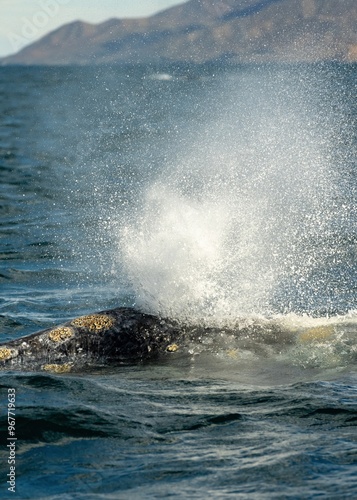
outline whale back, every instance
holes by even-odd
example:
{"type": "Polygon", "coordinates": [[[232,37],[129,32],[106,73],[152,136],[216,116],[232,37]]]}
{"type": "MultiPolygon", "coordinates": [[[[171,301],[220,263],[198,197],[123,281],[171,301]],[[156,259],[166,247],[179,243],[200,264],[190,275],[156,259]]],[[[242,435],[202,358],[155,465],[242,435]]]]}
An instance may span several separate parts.
{"type": "Polygon", "coordinates": [[[121,307],[78,317],[62,324],[0,345],[0,368],[5,369],[26,370],[35,371],[39,370],[52,371],[57,373],[80,370],[88,366],[99,365],[118,364],[130,362],[138,362],[156,358],[165,353],[176,349],[172,343],[183,337],[183,331],[173,322],[129,308],[121,307]]]}

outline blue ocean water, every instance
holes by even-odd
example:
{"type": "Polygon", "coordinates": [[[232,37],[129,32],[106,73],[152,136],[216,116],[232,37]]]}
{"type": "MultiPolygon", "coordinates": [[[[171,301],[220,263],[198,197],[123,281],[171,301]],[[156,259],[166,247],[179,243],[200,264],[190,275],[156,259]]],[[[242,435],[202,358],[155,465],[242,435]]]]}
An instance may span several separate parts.
{"type": "Polygon", "coordinates": [[[89,312],[125,305],[194,324],[223,327],[221,337],[200,336],[188,349],[167,360],[77,374],[22,373],[7,371],[0,372],[2,401],[1,498],[235,498],[350,499],[357,497],[356,460],[356,338],[357,324],[356,209],[356,65],[316,65],[249,67],[190,67],[50,68],[0,67],[0,142],[1,198],[0,341],[4,342],[89,312]],[[7,408],[7,389],[16,389],[16,495],[8,491],[7,408]],[[237,332],[250,330],[252,334],[235,338],[224,329],[233,325],[237,332]]]}

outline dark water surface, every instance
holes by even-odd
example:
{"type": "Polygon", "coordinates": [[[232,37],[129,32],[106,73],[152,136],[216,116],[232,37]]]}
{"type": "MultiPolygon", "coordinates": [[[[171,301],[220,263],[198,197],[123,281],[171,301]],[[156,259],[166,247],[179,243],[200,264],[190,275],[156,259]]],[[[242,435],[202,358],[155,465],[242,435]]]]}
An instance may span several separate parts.
{"type": "Polygon", "coordinates": [[[1,498],[180,498],[333,499],[357,498],[357,394],[356,385],[357,333],[356,66],[323,66],[227,68],[0,68],[0,146],[1,196],[0,340],[4,342],[83,314],[126,304],[187,321],[224,326],[236,322],[237,330],[251,326],[252,335],[239,340],[223,332],[220,338],[202,337],[187,350],[161,362],[96,370],[82,374],[65,374],[1,372],[1,498]],[[8,459],[6,406],[8,389],[16,388],[16,494],[7,490],[8,459]]]}

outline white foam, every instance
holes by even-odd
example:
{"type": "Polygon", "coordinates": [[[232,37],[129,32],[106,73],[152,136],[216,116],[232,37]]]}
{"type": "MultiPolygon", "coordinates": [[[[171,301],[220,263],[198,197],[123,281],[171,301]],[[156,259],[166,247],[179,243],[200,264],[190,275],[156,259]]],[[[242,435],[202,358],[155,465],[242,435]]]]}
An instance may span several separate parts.
{"type": "MultiPolygon", "coordinates": [[[[324,246],[323,239],[328,233],[334,210],[332,176],[323,138],[317,131],[318,124],[309,122],[309,112],[294,107],[295,99],[281,92],[288,102],[271,101],[271,88],[259,90],[260,109],[250,86],[238,92],[235,86],[225,88],[216,110],[197,133],[191,145],[174,163],[163,165],[161,174],[147,187],[139,212],[130,213],[119,237],[120,256],[137,299],[137,305],[147,311],[195,323],[220,324],[248,316],[275,317],[278,312],[273,303],[280,284],[287,279],[295,286],[302,288],[316,267],[325,265],[329,250],[324,246]]],[[[312,296],[320,294],[324,284],[314,283],[309,289],[312,296]]]]}

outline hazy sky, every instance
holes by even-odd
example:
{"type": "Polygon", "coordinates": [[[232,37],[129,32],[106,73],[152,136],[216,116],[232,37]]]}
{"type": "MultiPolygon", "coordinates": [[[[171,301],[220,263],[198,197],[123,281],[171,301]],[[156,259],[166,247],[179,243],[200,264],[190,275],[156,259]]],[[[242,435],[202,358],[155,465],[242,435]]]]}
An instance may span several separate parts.
{"type": "Polygon", "coordinates": [[[98,23],[110,18],[136,17],[147,16],[159,11],[177,4],[183,3],[188,0],[0,0],[0,57],[16,52],[26,45],[30,44],[44,35],[62,25],[78,19],[93,23],[98,23]]]}

